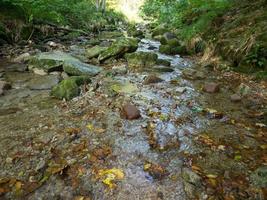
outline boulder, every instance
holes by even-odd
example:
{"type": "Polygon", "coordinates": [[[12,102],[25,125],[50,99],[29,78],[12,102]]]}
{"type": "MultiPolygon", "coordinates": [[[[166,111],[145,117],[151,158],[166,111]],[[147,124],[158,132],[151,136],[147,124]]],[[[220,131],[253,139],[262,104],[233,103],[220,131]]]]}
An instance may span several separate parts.
{"type": "Polygon", "coordinates": [[[173,55],[178,54],[183,55],[187,54],[187,51],[185,46],[177,46],[179,45],[175,46],[175,45],[177,41],[173,41],[173,42],[170,46],[169,44],[163,45],[160,46],[159,51],[161,53],[169,55],[173,55]]]}
{"type": "Polygon", "coordinates": [[[123,37],[123,33],[118,31],[104,31],[100,33],[98,37],[100,39],[114,39],[118,38],[123,37]]]}
{"type": "Polygon", "coordinates": [[[51,90],[51,95],[59,99],[63,99],[70,100],[75,97],[80,95],[80,87],[81,85],[86,83],[90,83],[91,81],[88,77],[82,76],[74,76],[69,78],[68,78],[59,83],[57,86],[53,87],[52,92],[51,90]]]}
{"type": "Polygon", "coordinates": [[[78,60],[72,60],[68,61],[65,61],[63,64],[63,69],[67,74],[77,76],[85,75],[90,76],[94,76],[101,72],[102,70],[102,68],[94,65],[88,64],[81,62],[78,60]]]}
{"type": "Polygon", "coordinates": [[[137,107],[131,104],[127,103],[127,104],[123,106],[123,113],[126,119],[132,120],[140,118],[141,116],[140,112],[137,108],[137,107]]]}
{"type": "Polygon", "coordinates": [[[87,64],[82,62],[78,59],[66,53],[59,51],[53,51],[55,52],[50,52],[40,53],[35,56],[32,57],[29,62],[29,69],[32,70],[35,68],[43,70],[45,72],[49,73],[55,71],[60,71],[64,70],[65,71],[71,75],[86,75],[93,76],[99,73],[102,69],[103,68],[87,64]]]}
{"type": "Polygon", "coordinates": [[[157,65],[170,66],[171,64],[171,62],[167,60],[162,59],[158,59],[157,61],[157,65]]]}
{"type": "Polygon", "coordinates": [[[162,35],[167,31],[165,26],[161,25],[153,29],[152,33],[152,37],[155,38],[157,36],[161,36],[162,35]]]}
{"type": "Polygon", "coordinates": [[[158,57],[157,54],[149,52],[133,52],[135,53],[127,54],[126,53],[126,58],[128,63],[128,67],[131,68],[144,68],[151,67],[155,65],[156,65],[158,57]]]}
{"type": "Polygon", "coordinates": [[[13,59],[14,62],[23,62],[27,61],[30,57],[30,55],[27,51],[26,53],[24,53],[13,59]]]}
{"type": "Polygon", "coordinates": [[[109,47],[103,52],[99,55],[98,60],[101,62],[113,57],[117,58],[122,57],[127,53],[131,53],[137,50],[139,40],[132,38],[121,38],[116,41],[109,47]]]}
{"type": "Polygon", "coordinates": [[[89,59],[97,57],[103,52],[108,49],[106,48],[108,47],[104,47],[102,46],[97,45],[93,47],[86,50],[86,57],[89,59]]]}

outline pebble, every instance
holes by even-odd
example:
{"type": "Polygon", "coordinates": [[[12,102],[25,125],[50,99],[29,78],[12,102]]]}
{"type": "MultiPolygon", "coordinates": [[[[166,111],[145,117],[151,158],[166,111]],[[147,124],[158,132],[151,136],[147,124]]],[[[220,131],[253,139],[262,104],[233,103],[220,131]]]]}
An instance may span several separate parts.
{"type": "Polygon", "coordinates": [[[234,94],[230,96],[231,101],[234,102],[240,102],[242,98],[241,97],[241,96],[237,94],[234,94]]]}

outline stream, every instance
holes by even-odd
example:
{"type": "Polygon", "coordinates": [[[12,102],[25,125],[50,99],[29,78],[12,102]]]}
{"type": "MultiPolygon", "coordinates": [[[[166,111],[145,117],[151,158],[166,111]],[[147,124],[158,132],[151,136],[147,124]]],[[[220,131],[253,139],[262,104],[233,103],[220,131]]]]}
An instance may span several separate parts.
{"type": "Polygon", "coordinates": [[[263,104],[253,99],[245,99],[240,102],[231,102],[228,97],[234,92],[221,79],[217,79],[216,73],[207,69],[202,70],[203,78],[194,80],[185,79],[182,72],[189,69],[199,70],[193,60],[176,55],[170,56],[159,53],[159,42],[142,38],[137,51],[155,52],[160,59],[171,61],[171,65],[167,70],[131,72],[118,74],[112,72],[112,67],[126,65],[122,62],[106,67],[104,71],[92,79],[92,83],[81,95],[68,102],[58,100],[51,97],[49,87],[37,81],[41,86],[34,89],[32,80],[40,80],[40,76],[26,71],[20,71],[24,64],[12,64],[5,60],[0,60],[0,73],[4,71],[3,79],[12,84],[12,89],[0,98],[0,194],[2,199],[15,199],[22,196],[26,199],[93,199],[98,200],[112,199],[116,200],[133,199],[163,200],[208,199],[264,199],[267,190],[253,186],[263,179],[256,175],[251,178],[251,173],[260,168],[266,170],[267,158],[266,127],[260,125],[265,119],[254,117],[247,117],[246,113],[256,113],[263,104]],[[122,116],[121,107],[127,103],[135,105],[141,113],[141,118],[134,120],[127,120],[122,116]],[[203,84],[212,81],[220,82],[220,93],[209,94],[202,91],[203,84]],[[151,84],[144,84],[144,80],[152,74],[160,78],[162,82],[151,84]]]}

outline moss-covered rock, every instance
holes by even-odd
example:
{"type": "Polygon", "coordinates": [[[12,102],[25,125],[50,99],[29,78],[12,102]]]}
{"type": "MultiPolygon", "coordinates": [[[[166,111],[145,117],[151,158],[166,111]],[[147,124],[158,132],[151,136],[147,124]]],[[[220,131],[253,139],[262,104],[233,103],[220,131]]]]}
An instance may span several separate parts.
{"type": "Polygon", "coordinates": [[[126,58],[128,63],[128,66],[131,68],[143,68],[150,67],[154,66],[157,62],[158,57],[157,54],[149,52],[133,52],[135,53],[126,54],[126,58]]]}
{"type": "Polygon", "coordinates": [[[152,34],[152,36],[153,38],[157,36],[162,35],[166,32],[168,31],[166,27],[163,25],[161,25],[153,29],[152,34]]]}
{"type": "Polygon", "coordinates": [[[99,55],[98,59],[101,63],[102,62],[112,57],[118,58],[123,56],[124,54],[133,52],[137,50],[139,40],[134,38],[123,38],[116,40],[114,43],[103,52],[99,55]]]}
{"type": "Polygon", "coordinates": [[[51,90],[51,95],[59,99],[63,99],[70,100],[75,97],[80,95],[80,90],[79,86],[86,83],[90,83],[91,81],[88,77],[84,76],[73,76],[60,82],[57,86],[53,87],[52,92],[51,90]]]}
{"type": "Polygon", "coordinates": [[[158,59],[157,61],[157,65],[170,66],[171,64],[171,62],[167,60],[162,59],[158,59]]]}
{"type": "Polygon", "coordinates": [[[140,30],[139,30],[134,27],[131,28],[127,30],[129,31],[127,31],[129,36],[134,37],[140,38],[144,38],[144,33],[140,30]]]}
{"type": "Polygon", "coordinates": [[[123,37],[123,33],[118,31],[104,31],[100,33],[98,37],[100,39],[114,39],[118,38],[123,37]]]}
{"type": "Polygon", "coordinates": [[[59,51],[53,51],[55,52],[50,52],[40,53],[30,58],[29,63],[29,68],[31,71],[34,67],[35,68],[41,69],[48,73],[54,71],[62,71],[64,67],[65,72],[71,75],[86,75],[93,76],[99,73],[102,69],[101,67],[96,66],[87,64],[82,62],[78,59],[66,53],[59,51]]]}
{"type": "Polygon", "coordinates": [[[187,53],[186,47],[184,46],[175,46],[173,47],[169,45],[161,45],[159,49],[159,52],[164,54],[171,55],[179,54],[182,55],[186,55],[187,53]]]}
{"type": "Polygon", "coordinates": [[[89,59],[97,57],[103,52],[108,49],[106,48],[108,47],[104,47],[97,45],[93,47],[86,50],[86,57],[89,59]]]}

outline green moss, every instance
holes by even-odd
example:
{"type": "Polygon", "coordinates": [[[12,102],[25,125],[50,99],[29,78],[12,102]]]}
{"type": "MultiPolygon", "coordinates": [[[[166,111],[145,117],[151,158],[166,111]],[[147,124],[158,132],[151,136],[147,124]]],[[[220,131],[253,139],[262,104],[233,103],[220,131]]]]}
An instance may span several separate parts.
{"type": "Polygon", "coordinates": [[[148,52],[134,52],[136,53],[126,54],[125,58],[126,57],[128,64],[129,67],[134,68],[139,68],[150,67],[154,66],[157,62],[157,58],[158,58],[157,54],[148,52]]]}

